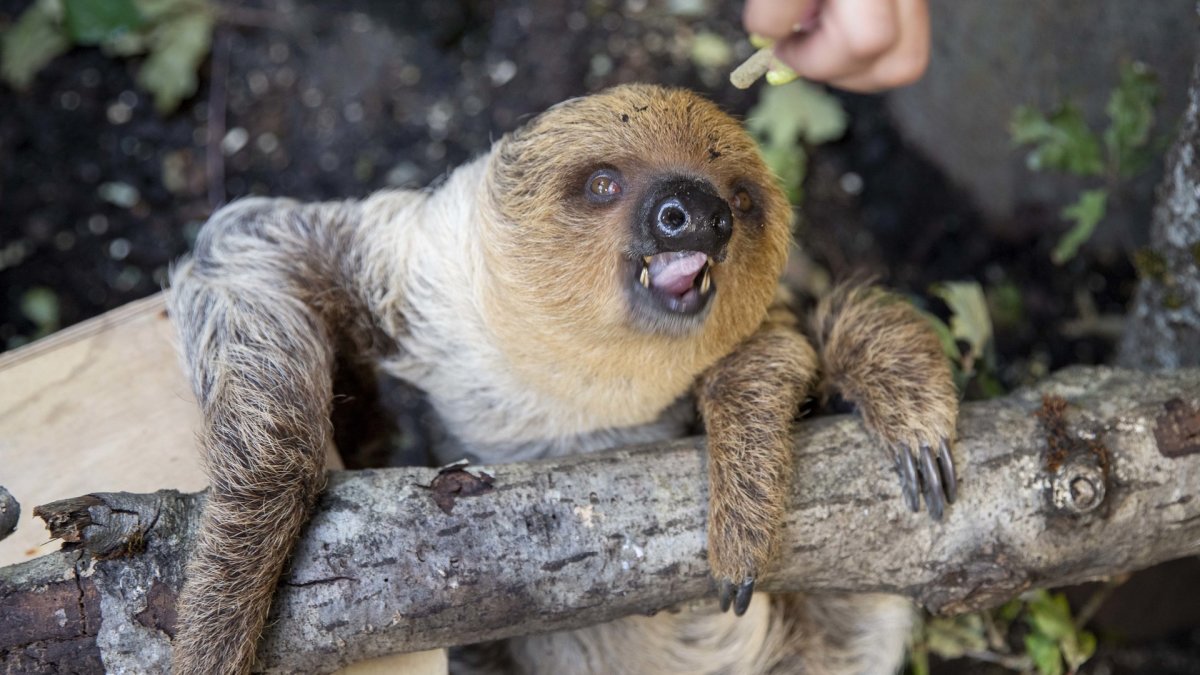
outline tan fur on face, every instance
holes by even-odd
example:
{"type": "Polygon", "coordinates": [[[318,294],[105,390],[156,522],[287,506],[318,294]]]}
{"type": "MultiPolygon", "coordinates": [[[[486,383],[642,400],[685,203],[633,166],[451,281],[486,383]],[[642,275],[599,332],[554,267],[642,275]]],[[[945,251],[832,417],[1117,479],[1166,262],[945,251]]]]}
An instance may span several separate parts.
{"type": "Polygon", "coordinates": [[[751,140],[734,120],[691,92],[648,86],[627,86],[558,105],[499,142],[489,168],[488,205],[495,213],[483,238],[485,261],[495,283],[488,290],[484,313],[512,363],[535,389],[593,410],[594,420],[604,425],[638,424],[654,418],[663,407],[686,391],[696,376],[755,330],[762,321],[786,257],[791,211],[751,140]],[[727,201],[739,186],[750,191],[758,208],[755,218],[736,217],[727,259],[712,269],[717,290],[708,316],[698,330],[683,336],[650,333],[630,320],[627,297],[629,248],[636,197],[649,182],[670,174],[708,180],[727,201]],[[617,169],[624,179],[622,196],[613,205],[597,206],[584,200],[584,183],[593,170],[602,166],[617,169]]]}

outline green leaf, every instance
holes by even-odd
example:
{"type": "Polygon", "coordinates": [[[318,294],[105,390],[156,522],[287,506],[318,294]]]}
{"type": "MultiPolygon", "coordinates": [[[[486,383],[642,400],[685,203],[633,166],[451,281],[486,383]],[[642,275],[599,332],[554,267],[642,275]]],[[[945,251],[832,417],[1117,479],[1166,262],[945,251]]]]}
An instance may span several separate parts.
{"type": "Polygon", "coordinates": [[[949,326],[938,317],[930,312],[919,309],[917,311],[927,320],[934,331],[937,335],[942,346],[943,352],[948,358],[955,362],[959,361],[961,357],[961,352],[954,336],[949,326]]]}
{"type": "Polygon", "coordinates": [[[712,32],[704,31],[696,34],[691,42],[690,57],[693,63],[702,68],[719,68],[728,64],[734,58],[732,49],[722,36],[712,32]]]}
{"type": "Polygon", "coordinates": [[[970,353],[963,358],[973,361],[981,358],[993,335],[992,325],[984,292],[978,282],[950,282],[933,285],[931,292],[944,300],[952,312],[950,323],[950,330],[955,339],[966,341],[970,348],[970,353]]]}
{"type": "MultiPolygon", "coordinates": [[[[1052,642],[1056,645],[1058,656],[1065,661],[1073,672],[1094,654],[1096,646],[1095,636],[1076,627],[1068,601],[1065,595],[1061,593],[1052,594],[1042,590],[1028,596],[1026,619],[1032,631],[1030,637],[1052,642]]],[[[1034,651],[1030,648],[1030,652],[1041,671],[1043,665],[1034,651]]]]}
{"type": "Polygon", "coordinates": [[[30,5],[10,28],[3,33],[0,48],[0,75],[12,87],[19,90],[27,89],[37,72],[52,60],[69,49],[70,43],[61,25],[56,3],[43,0],[30,5]]]}
{"type": "Polygon", "coordinates": [[[1076,639],[1072,641],[1070,650],[1064,644],[1063,653],[1064,657],[1068,665],[1072,670],[1076,670],[1095,654],[1097,643],[1095,635],[1090,632],[1081,630],[1076,634],[1076,639]]]}
{"type": "Polygon", "coordinates": [[[817,144],[837,139],[845,132],[847,119],[844,110],[836,99],[817,86],[801,81],[796,81],[788,84],[764,89],[759,103],[749,111],[746,125],[748,130],[765,145],[780,147],[792,147],[801,142],[817,144]]]}
{"type": "Polygon", "coordinates": [[[1017,619],[1024,608],[1024,603],[1018,598],[1014,598],[994,611],[997,619],[1006,622],[1011,622],[1017,619]]]}
{"type": "Polygon", "coordinates": [[[839,138],[845,131],[846,115],[837,100],[817,87],[802,81],[796,81],[789,84],[762,89],[760,102],[749,111],[746,127],[758,141],[765,161],[776,175],[793,203],[799,202],[807,164],[807,156],[803,147],[804,143],[816,144],[839,138]]]}
{"type": "Polygon", "coordinates": [[[800,201],[802,194],[801,188],[806,173],[807,161],[807,154],[803,148],[799,146],[788,147],[769,145],[760,148],[764,161],[778,179],[790,201],[794,204],[800,201]]]}
{"type": "Polygon", "coordinates": [[[141,26],[143,19],[132,0],[62,0],[64,9],[65,25],[70,38],[78,45],[96,45],[120,34],[134,31],[141,26]]]}
{"type": "Polygon", "coordinates": [[[1020,145],[1032,145],[1033,148],[1027,158],[1028,167],[1033,170],[1058,170],[1081,176],[1102,174],[1104,168],[1099,140],[1088,127],[1080,110],[1068,102],[1047,117],[1034,108],[1023,106],[1017,108],[1010,123],[1010,129],[1014,142],[1020,145]]]}
{"type": "Polygon", "coordinates": [[[112,35],[99,46],[105,55],[119,57],[129,57],[144,54],[147,50],[147,34],[143,31],[136,32],[124,32],[112,35]]]}
{"type": "Polygon", "coordinates": [[[984,652],[988,647],[984,624],[979,614],[974,613],[950,617],[934,617],[927,620],[926,629],[926,642],[928,650],[944,659],[958,658],[973,652],[984,652]]]}
{"type": "Polygon", "coordinates": [[[133,0],[142,16],[146,18],[149,23],[156,23],[170,16],[194,11],[211,9],[209,0],[133,0]]]}
{"type": "Polygon", "coordinates": [[[20,306],[22,314],[38,328],[37,333],[39,337],[57,330],[60,324],[60,313],[59,300],[54,290],[44,287],[32,287],[20,297],[20,306]]]}
{"type": "Polygon", "coordinates": [[[990,314],[993,318],[994,325],[1003,327],[1016,326],[1022,323],[1025,313],[1021,291],[1015,283],[1006,280],[988,287],[986,293],[990,314]]]}
{"type": "Polygon", "coordinates": [[[774,86],[780,86],[789,83],[798,79],[799,75],[791,68],[779,60],[775,59],[772,63],[771,67],[765,75],[767,83],[774,86]]]}
{"type": "Polygon", "coordinates": [[[926,650],[917,646],[912,646],[908,653],[909,665],[909,669],[912,675],[930,675],[930,667],[928,653],[926,650]]]}
{"type": "Polygon", "coordinates": [[[138,76],[139,84],[154,94],[156,107],[159,112],[165,114],[174,110],[182,100],[195,93],[197,86],[197,69],[210,49],[214,20],[213,13],[203,6],[197,6],[190,11],[164,17],[162,22],[153,29],[149,37],[150,54],[143,64],[138,76]]]}
{"type": "Polygon", "coordinates": [[[1034,633],[1026,636],[1024,641],[1027,652],[1033,660],[1038,672],[1042,675],[1062,675],[1064,670],[1060,650],[1056,641],[1040,634],[1034,633]]]}
{"type": "Polygon", "coordinates": [[[1131,176],[1141,170],[1153,154],[1147,151],[1155,118],[1154,109],[1159,97],[1159,89],[1156,76],[1144,63],[1135,61],[1122,64],[1119,83],[1111,93],[1106,109],[1111,124],[1103,135],[1110,161],[1114,162],[1122,175],[1131,176]]]}
{"type": "Polygon", "coordinates": [[[1063,594],[1052,594],[1041,592],[1028,604],[1029,622],[1032,628],[1040,634],[1058,641],[1074,635],[1075,630],[1068,601],[1063,594]]]}
{"type": "Polygon", "coordinates": [[[1065,219],[1074,223],[1071,229],[1059,240],[1052,253],[1053,263],[1060,265],[1072,259],[1077,253],[1079,249],[1092,235],[1106,212],[1107,191],[1103,189],[1095,189],[1082,192],[1078,201],[1064,208],[1060,215],[1065,219]]]}

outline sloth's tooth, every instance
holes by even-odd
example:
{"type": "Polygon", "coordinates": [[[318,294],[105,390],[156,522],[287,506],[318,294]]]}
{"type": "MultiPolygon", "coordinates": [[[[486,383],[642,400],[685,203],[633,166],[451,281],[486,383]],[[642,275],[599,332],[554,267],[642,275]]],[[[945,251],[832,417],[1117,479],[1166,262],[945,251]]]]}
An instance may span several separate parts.
{"type": "Polygon", "coordinates": [[[704,270],[700,285],[700,290],[701,294],[705,294],[709,291],[711,284],[710,273],[707,267],[704,270]]]}
{"type": "Polygon", "coordinates": [[[643,259],[645,265],[648,266],[650,265],[652,260],[652,256],[644,256],[643,259]]]}
{"type": "Polygon", "coordinates": [[[643,266],[639,279],[642,286],[648,289],[650,285],[649,272],[648,267],[643,266]]]}

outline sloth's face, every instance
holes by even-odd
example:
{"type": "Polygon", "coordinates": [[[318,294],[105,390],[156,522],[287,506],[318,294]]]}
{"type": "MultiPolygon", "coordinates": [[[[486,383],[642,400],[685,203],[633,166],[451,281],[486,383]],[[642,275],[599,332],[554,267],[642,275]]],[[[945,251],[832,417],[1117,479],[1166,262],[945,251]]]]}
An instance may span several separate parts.
{"type": "Polygon", "coordinates": [[[498,143],[492,154],[487,195],[500,217],[485,238],[495,321],[510,340],[531,344],[529,358],[552,358],[590,365],[590,378],[615,372],[626,378],[659,376],[668,366],[689,377],[728,351],[762,322],[783,266],[790,237],[791,209],[754,145],[738,123],[692,92],[633,84],[556,105],[498,143]]]}
{"type": "Polygon", "coordinates": [[[615,212],[610,218],[625,222],[618,254],[618,280],[624,288],[629,322],[635,328],[683,335],[702,326],[720,286],[717,279],[729,257],[729,248],[735,229],[748,230],[747,237],[762,229],[762,223],[756,216],[752,180],[736,174],[731,181],[722,181],[723,176],[677,168],[659,168],[628,160],[624,170],[611,162],[600,163],[579,188],[590,210],[615,212]]]}
{"type": "Polygon", "coordinates": [[[564,309],[571,314],[599,312],[635,331],[684,337],[700,331],[722,304],[762,306],[783,267],[791,210],[742,127],[703,98],[686,91],[636,85],[617,88],[555,106],[503,141],[497,153],[492,195],[500,209],[516,225],[508,254],[529,260],[525,268],[549,275],[560,286],[546,287],[543,279],[527,279],[541,299],[571,297],[564,309]]]}

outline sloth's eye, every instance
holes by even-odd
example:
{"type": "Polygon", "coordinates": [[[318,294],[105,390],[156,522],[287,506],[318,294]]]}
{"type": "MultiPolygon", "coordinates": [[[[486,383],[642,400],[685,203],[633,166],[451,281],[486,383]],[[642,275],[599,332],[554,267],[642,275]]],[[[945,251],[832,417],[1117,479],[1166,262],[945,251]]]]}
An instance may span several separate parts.
{"type": "Polygon", "coordinates": [[[743,212],[749,212],[753,207],[753,201],[748,192],[743,189],[739,189],[733,196],[731,204],[736,210],[743,212]]]}
{"type": "Polygon", "coordinates": [[[588,182],[587,187],[588,192],[593,196],[603,199],[610,199],[621,193],[621,186],[613,176],[605,172],[599,172],[591,176],[588,182]]]}

